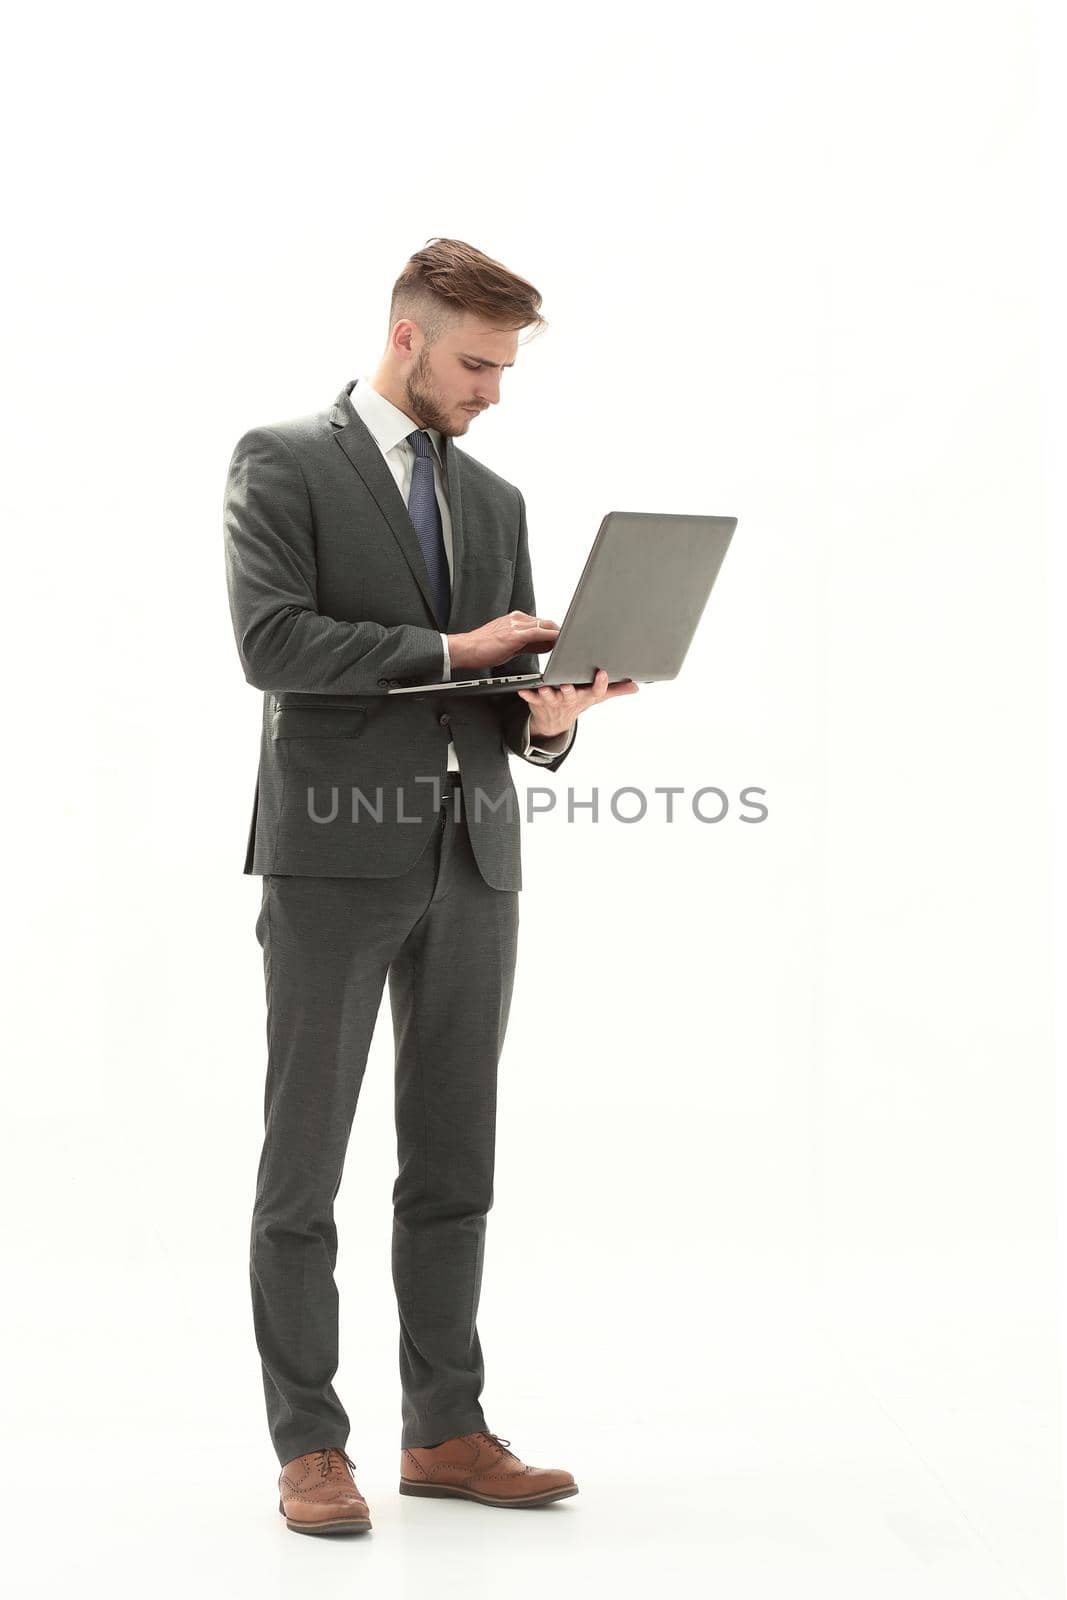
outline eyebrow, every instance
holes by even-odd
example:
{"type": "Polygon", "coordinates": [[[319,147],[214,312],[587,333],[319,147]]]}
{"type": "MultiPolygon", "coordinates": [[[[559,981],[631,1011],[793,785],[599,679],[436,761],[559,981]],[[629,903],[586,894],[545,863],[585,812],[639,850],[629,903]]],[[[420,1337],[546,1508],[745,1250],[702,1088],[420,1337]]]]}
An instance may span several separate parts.
{"type": "Polygon", "coordinates": [[[474,361],[494,369],[504,367],[509,368],[513,366],[515,362],[510,362],[505,364],[495,363],[476,355],[459,351],[461,358],[474,361]]]}

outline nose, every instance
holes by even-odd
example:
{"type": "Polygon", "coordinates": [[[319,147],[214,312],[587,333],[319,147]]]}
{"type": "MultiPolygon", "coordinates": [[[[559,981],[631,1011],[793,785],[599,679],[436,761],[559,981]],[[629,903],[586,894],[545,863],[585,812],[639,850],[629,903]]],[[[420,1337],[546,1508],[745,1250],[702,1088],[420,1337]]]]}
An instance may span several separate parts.
{"type": "Polygon", "coordinates": [[[500,380],[498,374],[484,379],[476,397],[479,404],[485,405],[498,403],[500,395],[500,380]]]}

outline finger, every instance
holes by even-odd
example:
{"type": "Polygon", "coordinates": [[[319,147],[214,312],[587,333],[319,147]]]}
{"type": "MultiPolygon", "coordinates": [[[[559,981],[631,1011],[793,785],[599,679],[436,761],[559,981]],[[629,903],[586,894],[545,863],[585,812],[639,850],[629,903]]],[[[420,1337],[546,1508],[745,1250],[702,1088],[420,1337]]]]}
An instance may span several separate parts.
{"type": "Polygon", "coordinates": [[[614,684],[610,684],[601,691],[595,685],[578,691],[577,706],[568,703],[568,711],[574,710],[581,711],[604,700],[617,697],[622,694],[637,693],[638,685],[632,680],[621,680],[614,684]]]}

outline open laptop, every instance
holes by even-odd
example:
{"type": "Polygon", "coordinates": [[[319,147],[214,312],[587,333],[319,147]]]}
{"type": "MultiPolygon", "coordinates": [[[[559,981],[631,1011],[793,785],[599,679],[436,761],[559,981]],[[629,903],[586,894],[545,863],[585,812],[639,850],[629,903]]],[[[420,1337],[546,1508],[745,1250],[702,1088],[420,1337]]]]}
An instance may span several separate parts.
{"type": "Polygon", "coordinates": [[[549,657],[540,672],[493,677],[488,671],[476,677],[411,685],[386,690],[391,695],[458,693],[471,694],[514,692],[517,688],[559,684],[591,685],[598,668],[608,671],[609,683],[627,679],[646,683],[677,677],[736,527],[736,517],[612,511],[604,516],[549,657]]]}

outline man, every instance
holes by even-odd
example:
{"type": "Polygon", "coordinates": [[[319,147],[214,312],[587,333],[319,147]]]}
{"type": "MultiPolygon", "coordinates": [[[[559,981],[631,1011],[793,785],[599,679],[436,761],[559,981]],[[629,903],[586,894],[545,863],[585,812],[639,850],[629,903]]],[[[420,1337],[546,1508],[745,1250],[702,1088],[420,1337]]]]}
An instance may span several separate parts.
{"type": "Polygon", "coordinates": [[[392,1265],[399,1312],[402,1397],[401,1493],[458,1496],[494,1506],[531,1506],[578,1492],[570,1472],[526,1466],[487,1425],[479,1401],[485,1373],[476,1325],[486,1220],[492,1202],[497,1070],[512,994],[521,879],[518,810],[508,753],[556,771],[572,747],[579,714],[636,684],[549,688],[488,696],[388,696],[390,686],[534,670],[559,628],[536,614],[522,494],[456,446],[477,414],[499,401],[502,372],[514,365],[519,331],[543,323],[537,289],[461,240],[436,239],[410,259],[393,288],[387,347],[373,375],[348,383],[327,412],[245,432],[231,456],[224,508],[227,581],[235,638],[246,679],[264,692],[258,780],[244,871],[264,876],[257,934],[264,953],[268,1040],[264,1135],[251,1229],[251,1296],[271,1437],[281,1466],[279,1507],[294,1532],[366,1531],[371,1522],[346,1449],[350,1421],[331,1383],[338,1363],[335,1201],[379,1001],[388,980],[395,1037],[397,1148],[392,1265]]]}

